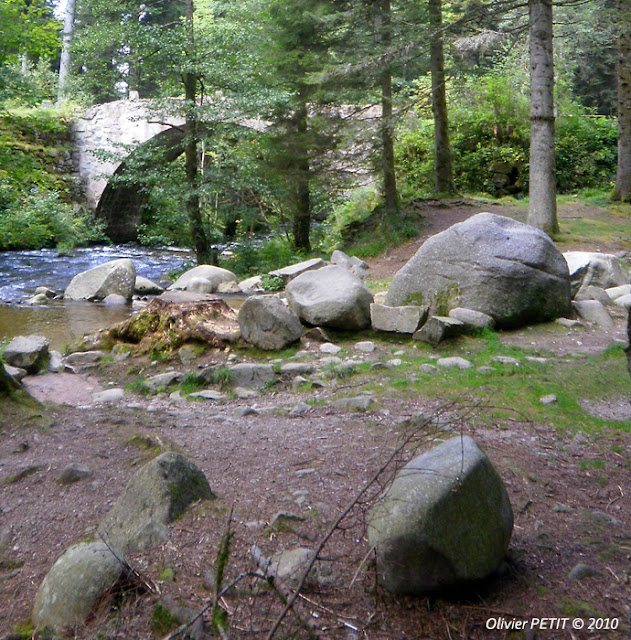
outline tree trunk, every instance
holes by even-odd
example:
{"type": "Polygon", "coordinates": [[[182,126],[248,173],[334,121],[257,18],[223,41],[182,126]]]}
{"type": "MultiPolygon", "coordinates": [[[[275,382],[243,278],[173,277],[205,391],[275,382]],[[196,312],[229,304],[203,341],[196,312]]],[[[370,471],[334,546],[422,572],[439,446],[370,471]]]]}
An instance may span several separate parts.
{"type": "Polygon", "coordinates": [[[618,95],[617,107],[618,113],[618,155],[616,181],[613,195],[614,199],[626,201],[631,200],[631,4],[630,0],[618,0],[618,65],[617,69],[618,95]]]}
{"type": "MultiPolygon", "coordinates": [[[[392,93],[392,76],[390,68],[386,67],[382,72],[380,81],[381,89],[382,116],[381,121],[382,155],[383,188],[384,204],[386,213],[394,214],[398,213],[398,199],[396,181],[394,153],[394,127],[392,93]]],[[[386,52],[391,43],[391,5],[390,0],[380,0],[381,38],[384,52],[386,52]]]]}
{"type": "Polygon", "coordinates": [[[70,49],[73,37],[74,26],[75,0],[67,0],[65,9],[62,42],[62,49],[59,69],[57,93],[57,104],[62,103],[65,97],[66,86],[71,62],[70,49]]]}
{"type": "Polygon", "coordinates": [[[291,190],[293,214],[293,234],[294,244],[296,248],[310,251],[311,202],[310,193],[310,167],[306,140],[308,125],[308,109],[306,100],[301,94],[300,99],[300,105],[297,109],[290,125],[294,129],[296,142],[295,151],[295,173],[291,190]]]}
{"type": "MultiPolygon", "coordinates": [[[[196,111],[197,87],[197,76],[191,72],[186,72],[183,79],[185,91],[185,122],[186,134],[184,150],[185,156],[185,172],[187,185],[186,204],[186,209],[189,220],[191,235],[196,254],[198,264],[215,264],[215,260],[204,228],[201,213],[199,194],[199,180],[197,147],[199,139],[199,130],[196,111]]],[[[193,15],[194,11],[193,0],[186,0],[185,9],[186,13],[187,39],[186,48],[191,60],[194,53],[193,15]]]]}
{"type": "Polygon", "coordinates": [[[551,236],[559,231],[556,208],[555,148],[554,83],[552,1],[548,0],[529,0],[530,40],[530,124],[531,128],[530,135],[529,202],[528,224],[542,230],[551,236]]]}
{"type": "Polygon", "coordinates": [[[429,15],[432,32],[430,46],[430,66],[432,85],[432,107],[434,119],[434,154],[435,190],[437,194],[448,195],[455,193],[449,136],[449,125],[446,96],[446,83],[444,65],[444,57],[442,31],[442,0],[429,0],[429,15]]]}

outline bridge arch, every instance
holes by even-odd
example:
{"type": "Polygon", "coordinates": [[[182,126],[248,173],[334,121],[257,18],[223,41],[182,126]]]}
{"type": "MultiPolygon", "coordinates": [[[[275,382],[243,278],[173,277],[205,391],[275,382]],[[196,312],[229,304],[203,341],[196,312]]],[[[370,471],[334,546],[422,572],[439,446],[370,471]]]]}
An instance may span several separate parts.
{"type": "Polygon", "coordinates": [[[143,210],[149,199],[150,191],[139,179],[125,180],[132,171],[137,174],[174,161],[184,152],[184,130],[180,127],[173,127],[159,133],[152,138],[136,147],[117,167],[112,176],[124,180],[109,179],[96,206],[96,217],[105,222],[107,236],[114,242],[128,242],[138,240],[138,228],[142,221],[143,210]]]}

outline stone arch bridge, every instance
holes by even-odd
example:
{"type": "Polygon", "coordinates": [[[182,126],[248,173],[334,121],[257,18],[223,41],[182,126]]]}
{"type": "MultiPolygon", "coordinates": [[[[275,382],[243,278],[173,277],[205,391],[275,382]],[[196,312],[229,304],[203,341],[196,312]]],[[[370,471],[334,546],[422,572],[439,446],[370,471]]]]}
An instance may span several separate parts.
{"type": "MultiPolygon", "coordinates": [[[[127,242],[137,240],[137,228],[142,221],[142,212],[150,194],[139,185],[110,182],[111,176],[123,176],[132,164],[149,169],[160,164],[171,162],[184,152],[184,119],[173,117],[159,119],[150,108],[150,101],[135,99],[116,101],[90,107],[80,116],[75,119],[73,125],[76,149],[76,162],[79,175],[84,183],[88,204],[96,211],[97,217],[105,221],[107,234],[114,242],[127,242]]],[[[245,120],[237,124],[260,131],[265,129],[266,123],[261,120],[245,120]]],[[[359,178],[354,182],[365,184],[374,180],[367,169],[352,170],[359,178]]],[[[366,122],[375,121],[378,115],[374,110],[363,110],[359,120],[366,122]]],[[[339,162],[349,166],[356,161],[356,155],[342,152],[339,162]]]]}

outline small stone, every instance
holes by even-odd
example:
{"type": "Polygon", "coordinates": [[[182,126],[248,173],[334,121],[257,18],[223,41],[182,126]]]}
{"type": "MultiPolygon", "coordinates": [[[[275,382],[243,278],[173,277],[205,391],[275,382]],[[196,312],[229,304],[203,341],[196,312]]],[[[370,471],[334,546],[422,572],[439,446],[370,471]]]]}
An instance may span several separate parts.
{"type": "Polygon", "coordinates": [[[289,415],[291,417],[295,417],[306,414],[311,408],[309,405],[303,402],[299,402],[290,410],[289,415]]]}
{"type": "Polygon", "coordinates": [[[198,355],[196,349],[191,345],[186,344],[181,347],[178,352],[178,356],[180,360],[183,365],[187,366],[191,365],[194,361],[198,359],[198,355]]]}
{"type": "Polygon", "coordinates": [[[483,375],[488,375],[493,374],[497,371],[492,367],[488,366],[481,366],[476,369],[476,373],[483,375]]]}
{"type": "Polygon", "coordinates": [[[67,365],[74,366],[82,366],[99,362],[104,355],[104,351],[87,351],[83,352],[75,352],[66,356],[65,360],[67,365]]]}
{"type": "Polygon", "coordinates": [[[293,378],[291,384],[292,391],[296,392],[300,387],[303,384],[308,382],[308,380],[302,376],[298,375],[293,378]]]}
{"type": "Polygon", "coordinates": [[[290,362],[282,365],[280,370],[282,374],[288,374],[293,376],[300,375],[307,375],[311,374],[314,370],[313,364],[305,363],[290,362]]]}
{"type": "Polygon", "coordinates": [[[338,346],[331,343],[325,343],[320,346],[320,352],[331,355],[335,355],[341,351],[341,347],[338,346]]]}
{"type": "Polygon", "coordinates": [[[59,351],[53,350],[49,352],[48,371],[54,373],[62,373],[65,368],[63,357],[59,351]]]}
{"type": "Polygon", "coordinates": [[[119,402],[123,399],[124,395],[124,390],[119,388],[111,389],[96,393],[93,394],[92,398],[94,403],[109,404],[114,404],[119,402]]]}
{"type": "Polygon", "coordinates": [[[419,370],[425,373],[434,373],[438,371],[438,368],[434,365],[426,363],[423,364],[419,366],[419,370]]]}
{"type": "Polygon", "coordinates": [[[243,387],[236,387],[232,390],[237,399],[248,400],[246,399],[251,399],[255,398],[259,396],[259,392],[254,389],[243,387]]]}
{"type": "Polygon", "coordinates": [[[544,364],[548,362],[548,359],[543,357],[527,356],[526,355],[526,360],[529,362],[540,364],[544,364]]]}
{"type": "Polygon", "coordinates": [[[342,410],[359,411],[363,412],[368,410],[374,401],[372,397],[368,396],[357,396],[359,397],[345,398],[333,401],[330,405],[333,409],[342,410]]]}
{"type": "Polygon", "coordinates": [[[371,353],[375,351],[376,347],[373,341],[364,341],[356,343],[355,347],[357,350],[363,353],[371,353]]]}
{"type": "Polygon", "coordinates": [[[402,365],[404,363],[403,362],[400,358],[396,358],[388,361],[387,364],[391,367],[398,367],[402,365]]]}
{"type": "Polygon", "coordinates": [[[109,306],[122,306],[127,305],[127,299],[123,296],[118,294],[112,293],[105,297],[102,301],[104,305],[109,306]]]}
{"type": "Polygon", "coordinates": [[[554,394],[550,394],[539,398],[539,402],[544,405],[546,406],[550,405],[555,404],[558,402],[558,397],[554,394]]]}
{"type": "Polygon", "coordinates": [[[150,392],[157,392],[161,387],[165,389],[181,378],[181,374],[176,372],[169,372],[150,377],[145,380],[145,384],[150,392]]]}
{"type": "Polygon", "coordinates": [[[572,319],[564,318],[556,318],[555,323],[568,328],[575,328],[582,327],[583,323],[581,321],[572,319]]]}
{"type": "Polygon", "coordinates": [[[390,368],[386,363],[380,362],[376,362],[370,365],[370,369],[371,371],[390,368]]]}
{"type": "Polygon", "coordinates": [[[290,523],[295,523],[302,522],[306,519],[301,516],[292,513],[286,512],[279,512],[275,514],[270,523],[270,528],[278,529],[289,528],[290,523]]]}
{"type": "Polygon", "coordinates": [[[15,367],[4,363],[4,370],[18,382],[26,376],[28,372],[24,369],[19,367],[15,367]]]}
{"type": "Polygon", "coordinates": [[[568,574],[568,580],[581,580],[585,578],[592,577],[599,575],[602,573],[586,564],[578,563],[568,574]]]}
{"type": "Polygon", "coordinates": [[[511,357],[505,356],[501,356],[501,355],[493,358],[494,361],[497,362],[501,364],[508,365],[519,366],[520,362],[518,359],[511,357]]]}
{"type": "Polygon", "coordinates": [[[217,401],[222,401],[227,398],[226,394],[220,392],[215,390],[202,390],[202,391],[191,393],[188,398],[198,398],[206,400],[217,401]]]}
{"type": "Polygon", "coordinates": [[[314,474],[317,470],[311,468],[298,470],[297,469],[296,474],[299,477],[303,477],[314,474]]]}
{"type": "Polygon", "coordinates": [[[63,469],[60,475],[59,482],[64,485],[69,485],[92,476],[93,472],[87,466],[76,463],[71,463],[63,469]]]}
{"type": "Polygon", "coordinates": [[[572,511],[571,507],[567,505],[558,502],[553,505],[552,510],[553,512],[560,513],[571,513],[572,511]]]}
{"type": "Polygon", "coordinates": [[[256,408],[252,407],[244,407],[236,410],[233,416],[237,419],[245,417],[254,416],[260,415],[260,412],[256,408]]]}
{"type": "Polygon", "coordinates": [[[470,369],[474,366],[471,362],[461,357],[456,356],[452,357],[440,358],[435,362],[438,367],[451,368],[458,368],[462,370],[470,369]]]}

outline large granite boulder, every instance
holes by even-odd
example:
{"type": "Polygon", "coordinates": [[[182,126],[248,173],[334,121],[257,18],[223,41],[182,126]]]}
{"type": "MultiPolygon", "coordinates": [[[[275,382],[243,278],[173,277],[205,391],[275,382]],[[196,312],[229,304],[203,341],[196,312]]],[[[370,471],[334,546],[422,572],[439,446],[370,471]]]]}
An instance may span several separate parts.
{"type": "Polygon", "coordinates": [[[38,627],[49,627],[56,632],[61,633],[84,623],[101,598],[118,580],[123,570],[121,563],[103,542],[99,542],[77,544],[68,548],[57,560],[44,579],[37,593],[32,614],[34,624],[38,627]]]}
{"type": "Polygon", "coordinates": [[[238,320],[242,336],[248,343],[265,350],[280,350],[300,339],[303,332],[303,328],[297,315],[277,296],[259,295],[247,298],[238,313],[238,320]]]}
{"type": "Polygon", "coordinates": [[[398,594],[418,595],[433,591],[446,589],[453,585],[486,577],[497,569],[505,555],[512,534],[513,512],[503,483],[490,461],[471,437],[456,437],[442,443],[408,463],[398,474],[391,485],[374,505],[368,516],[368,537],[370,545],[376,548],[378,578],[387,589],[398,594]]]}
{"type": "Polygon", "coordinates": [[[217,291],[220,285],[231,283],[237,284],[237,276],[228,270],[211,265],[200,265],[187,271],[178,278],[173,284],[168,287],[169,290],[185,290],[197,293],[213,293],[217,291]]]}
{"type": "Polygon", "coordinates": [[[462,307],[482,312],[492,317],[499,328],[508,328],[549,320],[570,313],[570,280],[566,261],[548,236],[539,230],[508,218],[488,213],[481,213],[428,239],[406,265],[395,276],[384,303],[389,306],[430,304],[430,315],[448,315],[451,308],[462,307]]]}
{"type": "Polygon", "coordinates": [[[95,301],[102,300],[111,294],[118,294],[129,300],[133,297],[136,279],[136,273],[134,264],[130,259],[124,258],[105,263],[75,276],[71,281],[64,293],[64,298],[71,300],[88,300],[95,301]]]}
{"type": "Polygon", "coordinates": [[[36,373],[46,368],[49,357],[49,340],[43,336],[31,335],[29,336],[18,336],[12,339],[4,351],[4,359],[7,364],[18,368],[23,369],[29,373],[36,373]]]}
{"type": "Polygon", "coordinates": [[[145,540],[147,527],[155,527],[154,523],[158,525],[166,525],[172,522],[183,513],[190,504],[200,499],[212,499],[214,495],[204,474],[199,468],[179,453],[166,452],[143,466],[129,481],[123,493],[99,525],[99,531],[109,545],[123,555],[132,549],[139,550],[141,538],[145,540]]]}
{"type": "Polygon", "coordinates": [[[370,306],[373,301],[373,295],[360,279],[349,271],[339,266],[330,265],[317,270],[305,272],[288,283],[286,289],[287,299],[292,310],[303,320],[312,325],[344,330],[358,330],[370,327],[370,306]]]}
{"type": "Polygon", "coordinates": [[[591,285],[606,289],[629,284],[629,276],[615,255],[596,252],[587,252],[575,251],[562,254],[568,265],[573,297],[582,288],[591,285]]]}

